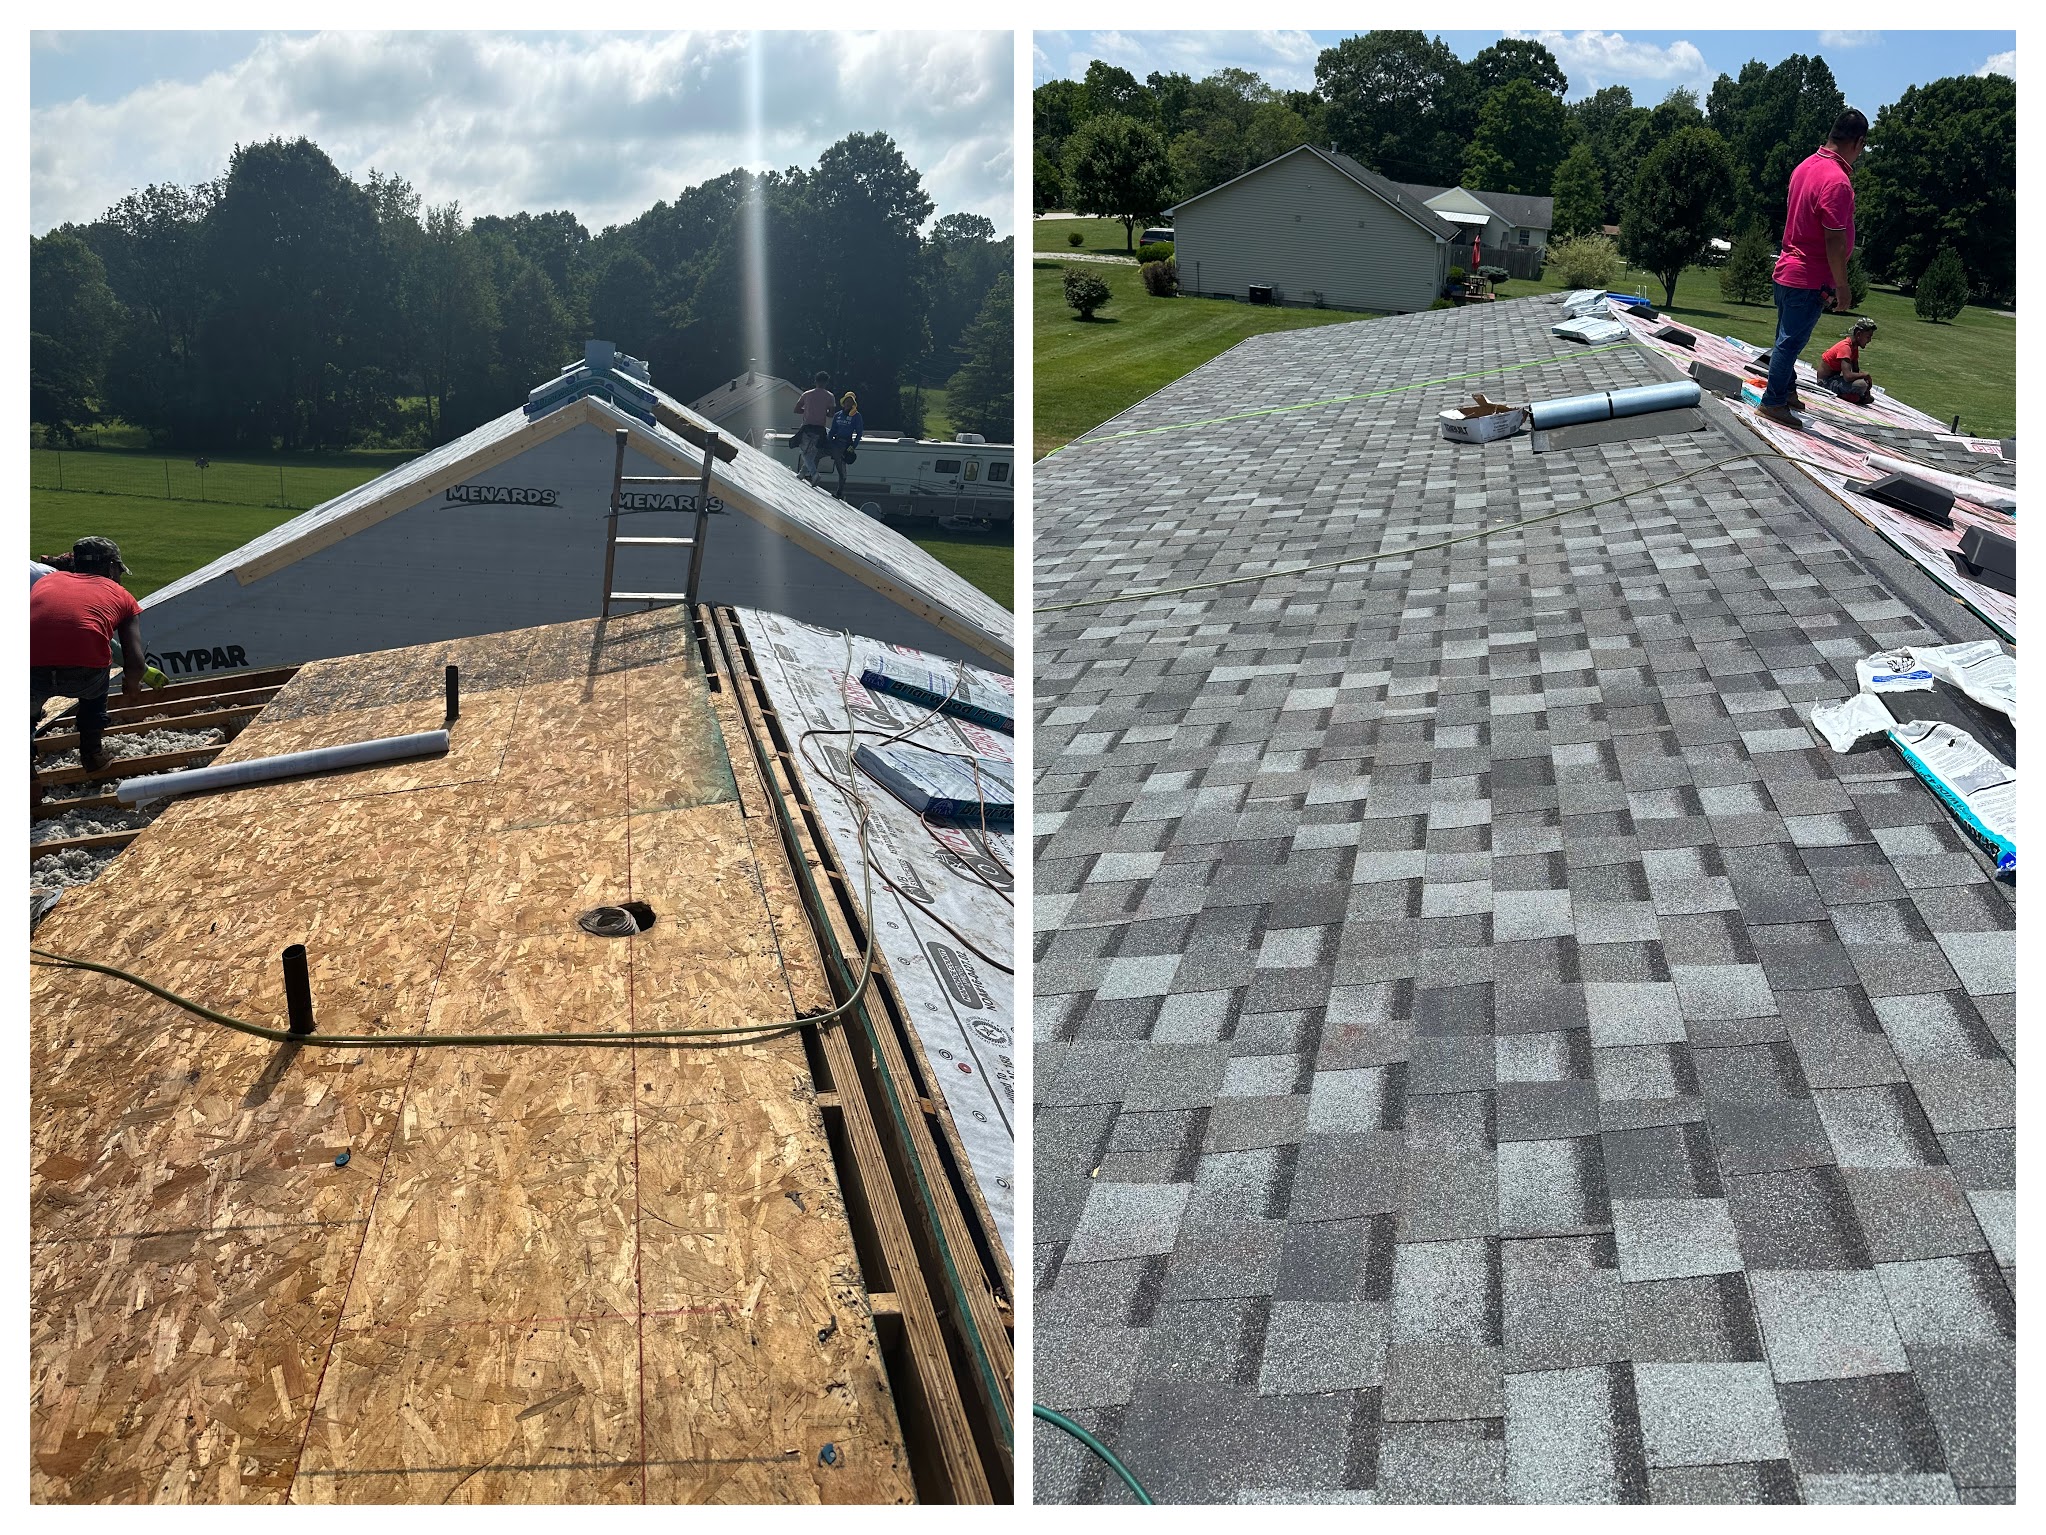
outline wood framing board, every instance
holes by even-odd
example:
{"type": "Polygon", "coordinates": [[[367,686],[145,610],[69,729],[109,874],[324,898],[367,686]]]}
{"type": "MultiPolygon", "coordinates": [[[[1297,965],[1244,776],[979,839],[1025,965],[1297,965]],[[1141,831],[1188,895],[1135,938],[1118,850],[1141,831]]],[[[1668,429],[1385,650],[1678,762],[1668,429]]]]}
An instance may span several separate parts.
{"type": "MultiPolygon", "coordinates": [[[[792,1032],[698,1048],[675,1045],[299,1049],[234,1034],[111,978],[37,965],[31,976],[31,1489],[37,1501],[909,1501],[906,1453],[801,1037],[792,1032]]],[[[790,1023],[795,1017],[756,844],[749,836],[688,629],[652,613],[309,665],[234,746],[260,756],[439,714],[447,653],[468,644],[455,751],[434,770],[416,765],[236,790],[172,806],[113,867],[44,920],[36,946],[128,967],[204,1004],[272,1025],[284,1019],[279,949],[305,942],[321,1032],[512,1034],[790,1023]],[[660,917],[634,940],[601,940],[574,925],[579,910],[636,896],[660,917]]]]}
{"type": "MultiPolygon", "coordinates": [[[[988,961],[1013,968],[1015,910],[1007,899],[1015,857],[1014,836],[933,828],[928,834],[918,814],[864,778],[873,864],[903,888],[890,888],[876,871],[871,892],[879,942],[913,1021],[929,1077],[940,1085],[947,1111],[942,1119],[955,1156],[970,1169],[987,1218],[1007,1255],[1014,1252],[1014,1100],[1017,1009],[1012,976],[988,961]],[[983,952],[975,956],[959,933],[983,952]]],[[[791,742],[811,730],[844,732],[850,703],[854,725],[875,742],[925,718],[927,708],[861,687],[857,676],[867,659],[886,651],[909,657],[942,675],[955,671],[958,663],[853,636],[851,676],[847,676],[847,637],[758,609],[734,610],[760,664],[769,697],[791,742]]],[[[846,740],[842,734],[813,736],[802,746],[806,780],[833,849],[855,891],[863,891],[865,872],[854,806],[817,771],[823,763],[844,781],[846,740]]],[[[1013,737],[939,714],[905,739],[934,750],[973,753],[1013,764],[1013,737]]],[[[1011,678],[968,667],[971,682],[1013,692],[1011,678]]]]}

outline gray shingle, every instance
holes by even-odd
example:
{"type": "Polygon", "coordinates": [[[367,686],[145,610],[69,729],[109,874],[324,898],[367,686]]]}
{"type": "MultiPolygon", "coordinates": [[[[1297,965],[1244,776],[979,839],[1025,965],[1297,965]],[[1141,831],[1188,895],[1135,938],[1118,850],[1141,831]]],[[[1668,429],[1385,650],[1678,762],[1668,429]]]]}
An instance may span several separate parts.
{"type": "MultiPolygon", "coordinates": [[[[1169,1500],[1548,1497],[1752,1501],[1996,1498],[2009,1489],[2008,1270],[2014,1241],[2012,903],[1925,788],[1885,747],[1835,758],[1804,729],[1811,705],[1846,694],[1857,657],[1935,632],[1756,464],[1733,464],[1651,494],[1478,542],[1141,602],[1038,615],[1038,1216],[1047,1280],[1037,1334],[1093,1396],[1121,1397],[1130,1336],[1145,1340],[1127,1401],[1080,1408],[1169,1500]],[[1781,1383],[1769,1373],[1846,1369],[1874,1282],[1907,1357],[1893,1372],[1781,1383]],[[1110,1206],[1178,1188],[1179,1211],[1110,1206]]],[[[1250,339],[1038,465],[1035,556],[1038,600],[1053,604],[1395,549],[1668,477],[1729,449],[1712,433],[1531,457],[1519,440],[1472,450],[1439,439],[1440,377],[1519,364],[1544,396],[1664,377],[1639,348],[1556,357],[1548,305],[1513,303],[1250,339]]],[[[1060,1498],[1118,1498],[1098,1467],[1040,1455],[1040,1486],[1060,1498]]]]}

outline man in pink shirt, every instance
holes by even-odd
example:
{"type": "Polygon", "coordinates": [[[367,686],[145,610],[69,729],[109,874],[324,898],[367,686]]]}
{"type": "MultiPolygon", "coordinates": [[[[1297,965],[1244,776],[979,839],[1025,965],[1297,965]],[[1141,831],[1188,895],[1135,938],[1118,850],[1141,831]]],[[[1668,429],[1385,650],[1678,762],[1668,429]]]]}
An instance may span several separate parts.
{"type": "Polygon", "coordinates": [[[800,396],[793,409],[801,422],[790,443],[799,460],[799,477],[808,478],[814,485],[819,451],[825,442],[828,427],[838,403],[829,388],[830,378],[828,372],[815,373],[813,387],[800,396]]]}
{"type": "Polygon", "coordinates": [[[1824,313],[1846,311],[1852,304],[1847,268],[1854,244],[1854,194],[1850,173],[1865,148],[1869,125],[1863,112],[1850,108],[1840,113],[1825,145],[1801,162],[1790,177],[1781,251],[1773,273],[1779,322],[1760,414],[1781,425],[1802,426],[1792,411],[1803,404],[1796,392],[1796,361],[1824,313]]]}

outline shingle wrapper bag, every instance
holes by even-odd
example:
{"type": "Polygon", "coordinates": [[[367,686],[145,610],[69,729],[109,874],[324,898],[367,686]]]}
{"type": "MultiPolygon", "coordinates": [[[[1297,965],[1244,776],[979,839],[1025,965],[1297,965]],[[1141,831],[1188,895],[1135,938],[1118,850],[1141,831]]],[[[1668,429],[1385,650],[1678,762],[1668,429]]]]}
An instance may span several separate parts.
{"type": "Polygon", "coordinates": [[[2016,774],[1965,731],[1949,723],[1913,719],[1899,723],[1881,696],[1932,690],[1938,681],[1952,685],[1980,704],[2003,713],[2016,724],[2015,661],[1992,640],[1935,647],[1905,647],[1866,658],[1856,665],[1862,691],[1842,702],[1815,707],[1810,719],[1837,752],[1845,752],[1866,735],[1886,731],[1912,768],[1972,834],[1992,853],[1999,873],[2015,870],[2016,774]]]}
{"type": "Polygon", "coordinates": [[[870,690],[887,694],[1013,736],[1014,732],[1014,700],[1009,693],[954,672],[939,671],[900,656],[880,655],[866,661],[860,680],[870,690]]]}
{"type": "Polygon", "coordinates": [[[899,744],[857,748],[856,760],[867,773],[914,810],[934,821],[1005,833],[1013,830],[1014,796],[1011,763],[980,757],[970,761],[899,744]]]}

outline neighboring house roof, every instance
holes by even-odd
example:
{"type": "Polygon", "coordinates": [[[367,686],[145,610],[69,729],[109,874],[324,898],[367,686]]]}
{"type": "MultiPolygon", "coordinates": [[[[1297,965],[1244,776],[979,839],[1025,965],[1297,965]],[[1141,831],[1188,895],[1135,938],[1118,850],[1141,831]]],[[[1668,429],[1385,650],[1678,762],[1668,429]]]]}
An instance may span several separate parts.
{"type": "Polygon", "coordinates": [[[689,409],[715,420],[721,420],[755,403],[772,398],[778,391],[785,390],[795,396],[802,392],[794,383],[776,376],[750,372],[717,387],[691,403],[689,409]]]}
{"type": "Polygon", "coordinates": [[[1367,169],[1350,156],[1303,145],[1162,211],[1165,215],[1174,216],[1192,204],[1242,180],[1261,173],[1294,155],[1306,153],[1328,164],[1432,235],[1441,240],[1461,242],[1461,231],[1443,219],[1407,190],[1367,169]]]}
{"type": "Polygon", "coordinates": [[[1465,187],[1446,188],[1413,184],[1400,184],[1403,191],[1425,203],[1452,191],[1460,191],[1489,207],[1503,220],[1512,226],[1546,230],[1553,227],[1553,198],[1487,191],[1465,187]]]}

